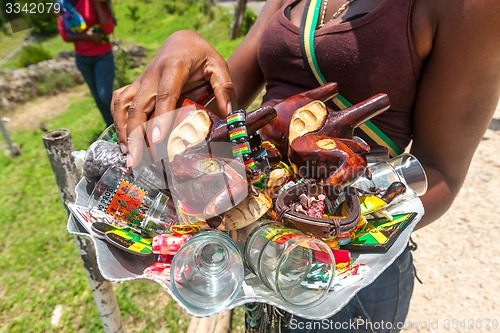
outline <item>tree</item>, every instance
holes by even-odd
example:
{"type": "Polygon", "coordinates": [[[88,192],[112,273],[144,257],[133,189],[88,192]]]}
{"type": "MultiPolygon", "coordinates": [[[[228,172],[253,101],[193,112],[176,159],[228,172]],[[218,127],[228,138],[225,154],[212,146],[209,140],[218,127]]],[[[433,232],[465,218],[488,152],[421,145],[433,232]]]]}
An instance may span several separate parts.
{"type": "Polygon", "coordinates": [[[247,0],[238,0],[237,5],[235,12],[232,26],[231,37],[232,40],[240,37],[241,35],[241,28],[244,16],[246,10],[247,0]]]}

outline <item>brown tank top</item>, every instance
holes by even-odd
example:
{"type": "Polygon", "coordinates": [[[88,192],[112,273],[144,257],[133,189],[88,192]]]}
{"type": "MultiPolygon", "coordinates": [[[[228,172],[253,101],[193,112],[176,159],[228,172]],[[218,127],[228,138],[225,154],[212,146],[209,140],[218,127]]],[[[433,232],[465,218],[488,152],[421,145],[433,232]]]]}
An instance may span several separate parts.
{"type": "MultiPolygon", "coordinates": [[[[315,32],[315,51],[319,67],[328,82],[338,82],[340,93],[353,104],[360,102],[378,93],[387,93],[391,102],[391,109],[371,120],[403,150],[412,139],[412,113],[420,72],[420,68],[411,35],[410,24],[410,16],[412,0],[387,0],[372,11],[359,18],[336,25],[324,27],[315,32]]],[[[266,92],[263,99],[265,105],[274,105],[279,101],[297,93],[317,87],[319,84],[304,62],[301,52],[299,38],[299,27],[295,26],[285,15],[286,8],[299,1],[290,0],[271,18],[261,40],[259,51],[259,61],[266,83],[266,92]]]]}

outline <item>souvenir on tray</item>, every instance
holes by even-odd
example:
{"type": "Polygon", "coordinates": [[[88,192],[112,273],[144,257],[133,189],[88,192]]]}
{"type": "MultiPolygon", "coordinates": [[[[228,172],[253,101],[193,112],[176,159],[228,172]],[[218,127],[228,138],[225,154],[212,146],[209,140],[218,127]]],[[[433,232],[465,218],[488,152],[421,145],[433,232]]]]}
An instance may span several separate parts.
{"type": "Polygon", "coordinates": [[[418,215],[415,213],[406,213],[404,214],[396,214],[392,216],[392,220],[385,217],[373,219],[367,219],[367,223],[363,229],[355,233],[351,241],[347,244],[340,247],[357,252],[386,252],[394,243],[397,238],[405,228],[409,226],[413,220],[418,215]]]}
{"type": "MultiPolygon", "coordinates": [[[[105,279],[115,282],[124,282],[142,279],[148,279],[159,283],[172,298],[189,314],[198,317],[211,316],[250,302],[258,302],[276,306],[291,313],[310,319],[320,320],[332,316],[338,311],[360,290],[369,284],[379,275],[396,259],[406,246],[413,228],[423,215],[423,208],[419,198],[414,198],[403,203],[397,210],[412,211],[418,213],[415,217],[395,240],[394,244],[384,254],[376,253],[360,252],[352,257],[352,267],[361,264],[370,269],[363,274],[362,278],[354,279],[348,285],[336,284],[334,290],[330,292],[323,302],[316,306],[302,309],[290,307],[269,289],[263,285],[259,278],[246,269],[245,274],[245,283],[236,297],[222,309],[207,311],[188,307],[180,302],[173,293],[169,279],[169,272],[170,264],[159,262],[156,255],[140,256],[131,254],[109,244],[106,240],[91,236],[89,231],[82,226],[86,223],[82,215],[72,214],[68,220],[67,228],[70,233],[83,236],[90,237],[96,248],[97,262],[102,275],[105,279]],[[161,271],[156,267],[161,265],[161,271]],[[162,273],[166,268],[168,272],[162,273]]],[[[82,179],[76,187],[77,199],[77,204],[85,205],[89,196],[87,179],[82,179]]]]}
{"type": "MultiPolygon", "coordinates": [[[[286,225],[297,229],[311,235],[326,239],[340,235],[351,231],[357,226],[360,219],[360,205],[358,196],[348,192],[343,201],[346,203],[348,213],[344,216],[334,208],[329,208],[339,195],[333,186],[320,186],[312,180],[305,180],[298,184],[294,185],[281,193],[278,197],[276,203],[276,211],[282,222],[286,225]],[[321,208],[312,206],[306,203],[300,202],[303,197],[307,201],[308,196],[317,197],[322,196],[322,202],[327,203],[321,205],[321,208]],[[318,215],[312,212],[313,208],[318,208],[318,215]],[[302,213],[300,209],[308,209],[302,213]]],[[[342,205],[337,205],[338,209],[342,205]]]]}
{"type": "Polygon", "coordinates": [[[309,319],[324,319],[336,313],[360,290],[368,285],[388,267],[404,249],[414,226],[423,215],[422,204],[416,195],[393,205],[388,195],[400,192],[373,187],[366,156],[371,149],[366,143],[353,137],[353,128],[389,108],[388,96],[380,94],[342,111],[332,111],[323,103],[337,94],[337,84],[330,84],[290,97],[273,106],[265,106],[251,112],[236,109],[224,120],[203,106],[210,99],[209,84],[182,95],[178,105],[184,109],[171,112],[173,129],[158,151],[163,152],[160,160],[141,161],[141,168],[126,170],[135,176],[129,180],[144,191],[144,201],[137,198],[137,205],[142,213],[137,221],[123,218],[129,205],[113,205],[115,216],[106,217],[107,210],[101,209],[98,216],[91,214],[92,199],[102,192],[107,197],[117,186],[101,186],[105,166],[124,163],[115,146],[99,146],[99,156],[90,154],[85,165],[92,177],[84,177],[76,187],[77,202],[70,206],[74,214],[68,219],[68,231],[74,234],[90,236],[95,245],[98,265],[103,277],[111,281],[122,282],[145,278],[159,283],[186,312],[194,316],[210,316],[250,302],[265,303],[309,319]],[[217,292],[210,299],[199,294],[209,282],[192,275],[197,266],[208,272],[216,272],[233,251],[234,281],[240,281],[232,289],[218,280],[209,290],[233,290],[228,294],[217,292]],[[267,234],[251,233],[262,229],[270,220],[274,224],[267,234]],[[366,187],[352,188],[361,175],[366,177],[366,187]],[[118,156],[116,163],[107,160],[106,149],[118,156]],[[389,219],[371,219],[382,213],[389,219]],[[100,193],[91,190],[100,183],[100,193]],[[277,274],[281,279],[279,283],[272,279],[277,274]],[[399,214],[394,212],[415,212],[410,214],[399,214]],[[274,269],[281,267],[278,275],[274,269]]]}

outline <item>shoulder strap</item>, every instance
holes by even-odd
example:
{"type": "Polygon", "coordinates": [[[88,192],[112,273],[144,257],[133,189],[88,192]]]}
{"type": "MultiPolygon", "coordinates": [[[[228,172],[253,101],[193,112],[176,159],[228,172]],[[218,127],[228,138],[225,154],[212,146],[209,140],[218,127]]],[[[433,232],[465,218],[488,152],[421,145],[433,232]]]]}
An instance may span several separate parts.
{"type": "MultiPolygon", "coordinates": [[[[321,0],[308,0],[302,18],[300,29],[300,43],[302,55],[305,63],[311,71],[321,86],[328,82],[320,70],[315,54],[314,45],[314,35],[321,6],[321,0]]],[[[396,144],[371,121],[367,121],[360,125],[359,129],[365,133],[368,137],[378,144],[387,148],[391,157],[397,156],[403,152],[396,144]]],[[[344,109],[353,105],[339,93],[333,100],[337,107],[344,109]]]]}

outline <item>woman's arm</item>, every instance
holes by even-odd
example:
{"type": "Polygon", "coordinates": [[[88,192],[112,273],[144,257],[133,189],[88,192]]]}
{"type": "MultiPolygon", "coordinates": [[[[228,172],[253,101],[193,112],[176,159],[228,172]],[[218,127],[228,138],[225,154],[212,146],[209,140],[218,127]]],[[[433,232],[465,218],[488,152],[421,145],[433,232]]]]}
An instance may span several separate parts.
{"type": "Polygon", "coordinates": [[[86,40],[91,41],[96,43],[100,43],[102,40],[102,36],[100,33],[96,33],[89,31],[77,34],[73,34],[69,33],[64,29],[61,17],[59,16],[57,19],[57,24],[59,32],[62,38],[65,42],[75,42],[83,40],[86,40]]]}
{"type": "Polygon", "coordinates": [[[75,42],[79,41],[84,40],[90,41],[96,43],[101,43],[102,39],[102,34],[93,32],[91,31],[85,31],[85,32],[77,34],[67,34],[66,38],[65,40],[69,42],[75,42]]]}
{"type": "Polygon", "coordinates": [[[57,15],[57,27],[59,31],[59,33],[62,39],[66,42],[71,42],[68,37],[68,34],[65,29],[63,25],[62,19],[60,14],[58,17],[57,15]]]}
{"type": "Polygon", "coordinates": [[[92,0],[96,11],[99,24],[100,27],[104,34],[108,35],[112,33],[114,29],[114,25],[111,19],[111,13],[108,13],[107,8],[106,0],[92,0]],[[106,11],[104,8],[102,7],[106,7],[106,11]]]}
{"type": "Polygon", "coordinates": [[[499,99],[500,89],[500,24],[498,17],[500,6],[496,0],[479,1],[467,0],[463,1],[446,1],[432,2],[431,14],[435,19],[434,32],[431,49],[424,66],[415,106],[413,123],[414,139],[411,151],[423,164],[427,172],[429,183],[429,190],[422,198],[426,213],[418,227],[422,227],[437,219],[448,210],[464,181],[473,155],[487,128],[499,99]]]}
{"type": "Polygon", "coordinates": [[[270,18],[282,5],[283,0],[267,0],[255,23],[239,47],[235,51],[228,61],[228,65],[235,88],[236,93],[235,108],[246,108],[252,103],[263,88],[264,84],[264,80],[263,75],[259,66],[257,57],[260,40],[270,18]]]}

